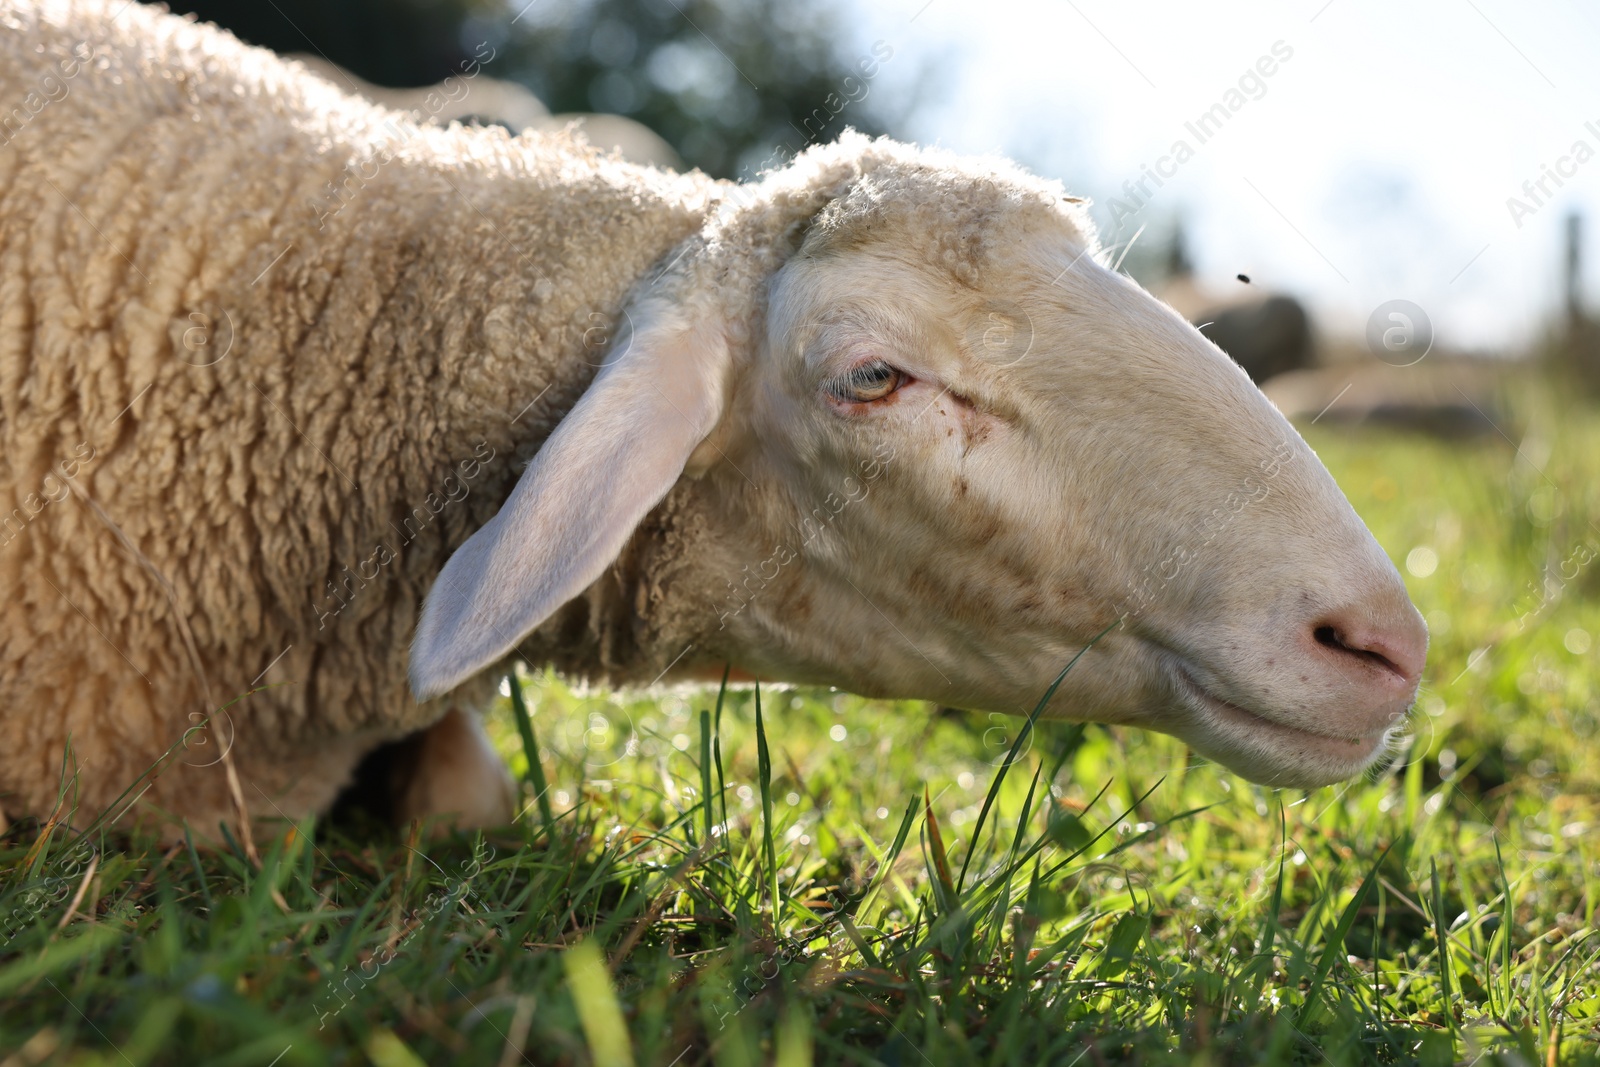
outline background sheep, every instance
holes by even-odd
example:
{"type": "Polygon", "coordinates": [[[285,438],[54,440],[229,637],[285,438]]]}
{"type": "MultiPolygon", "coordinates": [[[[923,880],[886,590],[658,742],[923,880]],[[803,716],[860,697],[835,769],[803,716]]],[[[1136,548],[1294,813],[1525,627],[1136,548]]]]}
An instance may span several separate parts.
{"type": "Polygon", "coordinates": [[[1242,277],[1223,294],[1206,288],[1196,276],[1188,255],[1184,228],[1176,225],[1163,255],[1158,278],[1151,278],[1153,292],[1199,328],[1202,334],[1233,358],[1258,386],[1277,375],[1311,367],[1318,353],[1311,319],[1303,304],[1292,296],[1263,291],[1242,277]]]}
{"type": "Polygon", "coordinates": [[[1230,361],[1144,292],[1095,263],[1091,227],[1058,187],[1010,167],[857,138],[810,152],[751,190],[629,166],[559,137],[416,127],[213,31],[147,10],[81,6],[11,9],[3,89],[20,96],[36,68],[90,49],[71,94],[37,112],[1,158],[5,321],[0,380],[8,490],[19,502],[83,445],[94,459],[69,479],[74,505],[35,510],[0,560],[7,595],[0,631],[0,781],[16,811],[48,811],[67,738],[73,739],[85,805],[99,808],[211,710],[244,693],[200,755],[166,771],[144,800],[209,826],[240,804],[289,818],[326,808],[361,756],[382,742],[434,726],[402,811],[504,818],[510,797],[472,714],[511,655],[615,684],[708,676],[726,662],[760,675],[1023,712],[1076,650],[1122,617],[1061,691],[1056,711],[1160,727],[1252,775],[1280,782],[1327,782],[1367,766],[1414,695],[1426,636],[1396,574],[1311,452],[1230,361]],[[421,598],[449,558],[417,635],[411,700],[403,668],[421,598]],[[237,773],[197,767],[226,746],[237,773]]]}
{"type": "Polygon", "coordinates": [[[359,95],[379,105],[443,126],[453,121],[474,121],[484,124],[500,124],[515,133],[527,129],[556,131],[575,126],[584,141],[603,151],[614,152],[628,162],[673,169],[682,167],[676,152],[661,137],[642,124],[618,115],[574,113],[554,115],[523,85],[478,74],[469,80],[455,75],[437,84],[414,89],[391,89],[368,83],[321,56],[301,53],[291,58],[327,78],[334,86],[359,95]]]}
{"type": "Polygon", "coordinates": [[[1275,294],[1231,307],[1209,309],[1198,316],[1200,332],[1237,361],[1258,385],[1277,375],[1308,367],[1312,364],[1313,348],[1310,320],[1302,304],[1294,298],[1275,294]]]}

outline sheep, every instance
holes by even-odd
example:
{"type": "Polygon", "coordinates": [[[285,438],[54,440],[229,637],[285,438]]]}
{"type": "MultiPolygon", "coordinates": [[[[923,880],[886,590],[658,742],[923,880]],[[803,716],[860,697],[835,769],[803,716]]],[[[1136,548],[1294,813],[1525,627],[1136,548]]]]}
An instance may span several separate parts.
{"type": "MultiPolygon", "coordinates": [[[[1258,386],[1278,375],[1310,368],[1316,363],[1317,347],[1311,316],[1299,300],[1282,294],[1261,293],[1251,284],[1242,285],[1223,297],[1199,283],[1187,256],[1182,228],[1174,232],[1166,265],[1166,275],[1154,290],[1162,299],[1199,328],[1201,333],[1234,359],[1258,386]]],[[[1239,280],[1248,283],[1248,276],[1241,274],[1239,280]]]]}
{"type": "Polygon", "coordinates": [[[483,66],[494,59],[493,46],[483,45],[483,62],[475,57],[464,62],[462,70],[432,86],[408,89],[387,88],[369,83],[320,55],[298,54],[289,57],[335,84],[378,104],[441,124],[469,120],[503,124],[514,133],[529,128],[555,131],[575,124],[587,142],[602,149],[613,149],[626,161],[673,169],[681,168],[681,159],[666,141],[641,123],[618,115],[579,113],[553,115],[533,93],[520,84],[482,75],[483,66]]]}
{"type": "Polygon", "coordinates": [[[1312,367],[1314,348],[1310,317],[1303,305],[1293,297],[1272,294],[1250,302],[1208,310],[1197,317],[1200,332],[1238,362],[1255,383],[1261,385],[1275,376],[1312,367]]]}
{"type": "Polygon", "coordinates": [[[1504,398],[1509,369],[1488,361],[1436,353],[1425,363],[1401,366],[1377,362],[1366,353],[1319,369],[1307,369],[1281,374],[1263,386],[1264,393],[1287,418],[1330,425],[1345,424],[1424,433],[1443,438],[1500,437],[1503,428],[1515,432],[1504,398]]]}
{"type": "Polygon", "coordinates": [[[1048,713],[1158,728],[1260,782],[1312,786],[1352,775],[1378,758],[1416,692],[1427,634],[1393,566],[1308,447],[1226,356],[1125,276],[1104,267],[1083,202],[1013,165],[852,135],[806,151],[747,187],[622,163],[562,134],[416,126],[221,32],[134,3],[3,0],[0,106],[21,108],[0,149],[0,803],[9,815],[52,815],[64,767],[79,810],[196,831],[325,813],[364,756],[392,741],[413,739],[395,814],[481,825],[509,818],[514,795],[478,718],[516,659],[610,686],[673,684],[721,676],[818,685],[994,712],[1025,713],[1069,659],[1086,649],[1048,713]]]}

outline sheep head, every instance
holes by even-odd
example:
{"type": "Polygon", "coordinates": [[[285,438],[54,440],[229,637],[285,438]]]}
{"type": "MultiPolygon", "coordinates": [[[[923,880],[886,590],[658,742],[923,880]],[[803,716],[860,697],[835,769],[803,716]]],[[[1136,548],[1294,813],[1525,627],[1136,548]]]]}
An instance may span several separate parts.
{"type": "Polygon", "coordinates": [[[675,486],[695,496],[725,548],[703,567],[701,652],[769,679],[832,685],[867,695],[931,700],[977,710],[1026,713],[1068,660],[1090,647],[1053,699],[1048,714],[1161,729],[1256,781],[1310,787],[1353,776],[1378,758],[1415,697],[1428,637],[1396,571],[1309,447],[1231,360],[1164,304],[1100,262],[1087,215],[1056,186],[1004,165],[856,139],[808,155],[767,180],[758,198],[712,218],[678,274],[634,299],[631,326],[586,396],[550,438],[500,514],[449,562],[425,611],[412,661],[419,695],[438,694],[489,664],[605,571],[646,514],[675,486]]]}

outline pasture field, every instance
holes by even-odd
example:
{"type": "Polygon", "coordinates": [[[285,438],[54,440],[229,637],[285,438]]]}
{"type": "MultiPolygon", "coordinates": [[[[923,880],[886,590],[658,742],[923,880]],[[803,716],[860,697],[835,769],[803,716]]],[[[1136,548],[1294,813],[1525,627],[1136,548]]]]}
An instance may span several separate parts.
{"type": "Polygon", "coordinates": [[[817,691],[716,689],[635,699],[577,693],[543,673],[525,677],[526,719],[504,697],[491,725],[530,802],[514,830],[435,843],[310,823],[262,841],[259,869],[236,850],[203,851],[57,824],[19,823],[0,840],[0,1064],[485,1065],[1008,1064],[1600,1064],[1600,730],[1600,413],[1572,408],[1555,390],[1528,390],[1499,435],[1459,442],[1313,425],[1307,435],[1403,571],[1435,637],[1412,735],[1383,775],[1311,793],[1263,790],[1150,733],[938,711],[817,691]]]}

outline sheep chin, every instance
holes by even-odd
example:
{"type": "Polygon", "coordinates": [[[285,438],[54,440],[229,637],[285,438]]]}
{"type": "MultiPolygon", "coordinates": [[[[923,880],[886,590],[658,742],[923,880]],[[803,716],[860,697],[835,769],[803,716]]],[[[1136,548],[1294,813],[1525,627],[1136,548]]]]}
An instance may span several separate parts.
{"type": "Polygon", "coordinates": [[[1362,774],[1389,751],[1393,726],[1362,737],[1342,737],[1309,731],[1277,721],[1220,698],[1207,691],[1182,664],[1172,663],[1168,668],[1175,700],[1187,716],[1167,729],[1198,752],[1250,780],[1266,786],[1311,789],[1344,781],[1362,774]]]}

